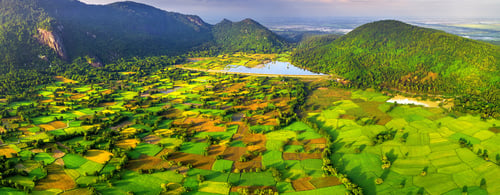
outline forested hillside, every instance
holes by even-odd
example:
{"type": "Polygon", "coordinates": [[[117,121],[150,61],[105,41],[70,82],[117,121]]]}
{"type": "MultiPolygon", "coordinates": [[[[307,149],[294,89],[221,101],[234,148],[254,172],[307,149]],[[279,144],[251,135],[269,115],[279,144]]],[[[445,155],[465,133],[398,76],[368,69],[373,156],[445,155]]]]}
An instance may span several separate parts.
{"type": "Polygon", "coordinates": [[[239,51],[257,53],[275,53],[283,50],[287,43],[280,37],[254,20],[248,19],[238,22],[232,22],[226,19],[212,27],[213,35],[218,46],[222,48],[223,51],[228,52],[235,52],[239,51]]]}
{"type": "Polygon", "coordinates": [[[48,60],[56,58],[56,54],[49,46],[44,46],[37,41],[39,34],[37,30],[38,28],[47,29],[51,29],[53,20],[44,10],[39,7],[35,1],[0,0],[0,74],[6,73],[15,68],[20,67],[28,69],[39,67],[43,69],[48,67],[48,60]]]}
{"type": "Polygon", "coordinates": [[[87,5],[78,1],[58,0],[41,0],[40,5],[62,26],[63,32],[63,39],[70,58],[74,58],[89,55],[105,62],[112,62],[118,59],[134,56],[173,55],[178,55],[211,39],[210,26],[201,20],[198,16],[186,15],[160,10],[156,8],[142,4],[131,2],[120,2],[102,6],[98,5],[87,5]]]}
{"type": "Polygon", "coordinates": [[[448,94],[460,96],[458,99],[465,97],[464,94],[471,95],[462,101],[467,102],[482,102],[476,109],[491,113],[493,109],[498,109],[499,99],[500,74],[499,70],[500,62],[500,48],[490,44],[460,37],[436,30],[409,25],[398,21],[387,20],[366,24],[358,28],[334,41],[325,44],[324,39],[317,39],[301,44],[292,56],[292,61],[296,64],[312,70],[340,75],[353,82],[354,85],[367,87],[378,86],[413,92],[440,94],[448,94]]]}

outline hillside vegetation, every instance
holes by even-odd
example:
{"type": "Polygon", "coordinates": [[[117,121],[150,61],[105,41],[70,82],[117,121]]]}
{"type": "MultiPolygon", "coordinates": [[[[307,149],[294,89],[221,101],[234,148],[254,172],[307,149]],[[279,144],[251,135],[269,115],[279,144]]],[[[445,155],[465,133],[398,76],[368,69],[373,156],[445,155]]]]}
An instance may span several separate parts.
{"type": "Polygon", "coordinates": [[[409,25],[398,21],[387,20],[366,24],[335,40],[326,43],[321,39],[314,39],[299,46],[292,56],[292,61],[296,64],[311,70],[336,74],[342,76],[351,81],[354,85],[366,87],[379,86],[412,92],[457,95],[464,95],[463,102],[483,102],[476,104],[478,109],[485,108],[484,112],[490,113],[498,109],[500,78],[499,66],[500,62],[500,48],[490,44],[460,37],[436,30],[409,25]]]}
{"type": "Polygon", "coordinates": [[[216,43],[227,52],[233,52],[240,51],[260,53],[275,53],[281,51],[286,44],[286,42],[280,37],[254,20],[248,19],[238,22],[232,22],[226,19],[215,25],[213,29],[213,33],[216,43]]]}

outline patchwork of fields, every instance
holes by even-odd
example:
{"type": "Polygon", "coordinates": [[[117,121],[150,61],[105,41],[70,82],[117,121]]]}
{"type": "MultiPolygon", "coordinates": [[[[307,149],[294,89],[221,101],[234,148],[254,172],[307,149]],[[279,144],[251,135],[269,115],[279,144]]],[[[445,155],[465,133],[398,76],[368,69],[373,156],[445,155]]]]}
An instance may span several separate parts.
{"type": "MultiPolygon", "coordinates": [[[[151,75],[141,76],[134,72],[123,73],[126,79],[109,81],[96,84],[83,84],[60,76],[54,85],[40,86],[38,96],[29,100],[0,103],[2,118],[0,156],[1,183],[0,194],[90,194],[97,192],[104,194],[325,194],[362,193],[367,194],[460,194],[465,191],[471,194],[500,194],[499,166],[500,156],[498,129],[500,121],[453,113],[444,108],[431,108],[385,103],[390,97],[372,90],[357,90],[329,87],[328,81],[275,77],[271,78],[191,71],[175,68],[168,68],[151,75]]],[[[219,60],[253,66],[264,60],[280,58],[276,55],[238,56],[221,56],[219,60]]],[[[185,66],[208,68],[221,63],[209,58],[185,66]]]]}

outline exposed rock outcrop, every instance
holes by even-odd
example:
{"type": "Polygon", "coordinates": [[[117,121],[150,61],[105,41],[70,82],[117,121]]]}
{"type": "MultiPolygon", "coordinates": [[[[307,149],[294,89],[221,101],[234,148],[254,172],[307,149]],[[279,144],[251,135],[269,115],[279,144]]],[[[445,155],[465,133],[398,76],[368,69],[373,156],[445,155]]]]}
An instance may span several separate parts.
{"type": "Polygon", "coordinates": [[[48,46],[54,50],[62,59],[66,59],[67,57],[63,42],[63,40],[59,33],[57,33],[50,31],[44,29],[38,28],[38,34],[39,34],[37,38],[40,43],[48,46]]]}

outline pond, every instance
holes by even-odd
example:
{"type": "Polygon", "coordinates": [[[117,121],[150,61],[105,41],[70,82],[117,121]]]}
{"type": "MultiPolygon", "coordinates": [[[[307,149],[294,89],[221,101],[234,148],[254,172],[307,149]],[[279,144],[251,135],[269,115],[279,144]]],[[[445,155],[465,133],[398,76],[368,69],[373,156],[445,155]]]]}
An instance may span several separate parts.
{"type": "Polygon", "coordinates": [[[223,70],[226,72],[242,73],[265,74],[289,75],[324,75],[326,74],[316,73],[297,67],[293,65],[288,62],[274,61],[275,62],[270,62],[265,64],[259,65],[255,67],[250,68],[245,66],[235,65],[229,65],[223,70]]]}
{"type": "Polygon", "coordinates": [[[429,105],[425,103],[420,102],[415,100],[405,99],[389,99],[391,100],[387,100],[386,102],[391,103],[403,104],[407,104],[420,105],[425,107],[429,107],[429,105]]]}

